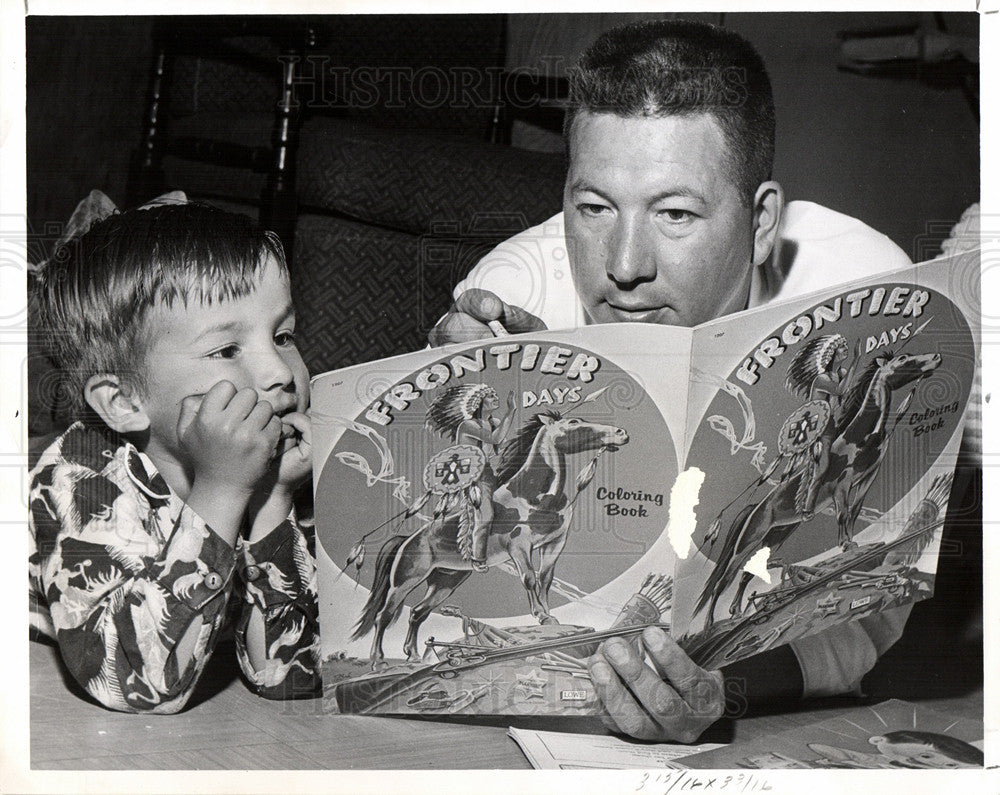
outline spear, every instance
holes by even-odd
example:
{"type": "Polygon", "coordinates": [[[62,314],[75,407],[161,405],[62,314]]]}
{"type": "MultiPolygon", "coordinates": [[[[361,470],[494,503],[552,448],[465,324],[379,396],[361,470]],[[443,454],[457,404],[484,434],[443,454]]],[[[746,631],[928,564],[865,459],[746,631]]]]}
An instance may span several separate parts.
{"type": "Polygon", "coordinates": [[[573,405],[562,414],[564,416],[583,405],[587,403],[595,401],[599,397],[610,387],[610,385],[601,388],[586,396],[580,402],[573,405]]]}

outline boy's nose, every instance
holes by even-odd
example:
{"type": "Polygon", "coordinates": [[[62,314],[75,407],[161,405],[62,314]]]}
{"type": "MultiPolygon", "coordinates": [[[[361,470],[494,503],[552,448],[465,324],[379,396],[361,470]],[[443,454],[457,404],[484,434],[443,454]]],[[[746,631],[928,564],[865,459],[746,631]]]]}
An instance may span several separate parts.
{"type": "Polygon", "coordinates": [[[284,390],[294,382],[294,374],[289,365],[277,351],[262,351],[255,358],[255,387],[262,392],[266,393],[284,390]]]}

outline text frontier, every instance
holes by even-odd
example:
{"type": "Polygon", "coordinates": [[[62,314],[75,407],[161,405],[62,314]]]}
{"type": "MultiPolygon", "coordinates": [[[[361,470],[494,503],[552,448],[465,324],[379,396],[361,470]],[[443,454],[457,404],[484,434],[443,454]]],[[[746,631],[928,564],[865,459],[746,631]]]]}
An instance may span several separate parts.
{"type": "Polygon", "coordinates": [[[539,344],[506,343],[477,349],[470,354],[459,354],[444,362],[439,362],[420,371],[412,380],[396,384],[383,395],[382,399],[374,402],[365,414],[366,420],[385,426],[393,421],[392,410],[404,411],[425,392],[439,388],[454,378],[459,379],[469,372],[481,372],[487,367],[487,354],[491,357],[497,370],[504,371],[516,366],[523,371],[539,370],[543,374],[561,375],[568,379],[589,383],[601,365],[600,359],[590,354],[551,344],[544,352],[539,344]]]}
{"type": "Polygon", "coordinates": [[[785,326],[780,337],[770,337],[762,342],[752,356],[745,359],[736,374],[737,378],[748,385],[754,385],[759,379],[759,367],[769,368],[788,347],[805,340],[810,334],[822,328],[824,324],[838,322],[843,314],[843,305],[846,300],[851,317],[858,317],[867,306],[867,315],[874,316],[880,313],[886,316],[920,317],[931,296],[928,291],[901,286],[897,286],[888,291],[883,287],[861,290],[836,298],[831,306],[821,305],[814,308],[811,312],[800,316],[785,326]]]}

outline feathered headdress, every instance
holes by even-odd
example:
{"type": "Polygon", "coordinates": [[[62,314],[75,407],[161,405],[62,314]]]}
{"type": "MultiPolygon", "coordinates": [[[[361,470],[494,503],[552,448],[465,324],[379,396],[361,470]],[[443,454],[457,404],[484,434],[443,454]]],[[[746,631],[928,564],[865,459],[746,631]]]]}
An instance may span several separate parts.
{"type": "Polygon", "coordinates": [[[785,382],[786,388],[794,394],[807,396],[813,381],[819,374],[828,372],[832,362],[839,356],[845,357],[849,354],[846,339],[840,334],[822,335],[805,343],[795,355],[787,371],[785,382]]]}
{"type": "Polygon", "coordinates": [[[429,430],[446,436],[452,435],[460,423],[474,417],[486,396],[498,397],[496,391],[488,384],[463,384],[447,388],[429,407],[425,421],[425,427],[429,430]]]}

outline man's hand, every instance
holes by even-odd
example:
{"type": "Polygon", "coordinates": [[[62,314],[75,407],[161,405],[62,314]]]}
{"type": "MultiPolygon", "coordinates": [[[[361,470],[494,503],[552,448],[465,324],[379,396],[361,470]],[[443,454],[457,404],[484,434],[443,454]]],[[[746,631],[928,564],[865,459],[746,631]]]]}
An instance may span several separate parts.
{"type": "Polygon", "coordinates": [[[613,731],[627,734],[640,739],[692,743],[713,723],[722,716],[725,704],[723,677],[720,671],[707,671],[697,666],[667,634],[657,627],[646,627],[641,638],[654,667],[647,666],[635,646],[619,638],[607,640],[589,660],[590,675],[606,712],[601,719],[613,731]]]}
{"type": "Polygon", "coordinates": [[[429,333],[428,339],[431,346],[436,347],[450,343],[471,341],[494,336],[487,323],[498,320],[511,334],[545,330],[546,326],[540,319],[521,308],[506,304],[492,292],[471,288],[460,295],[450,310],[429,333]]]}

